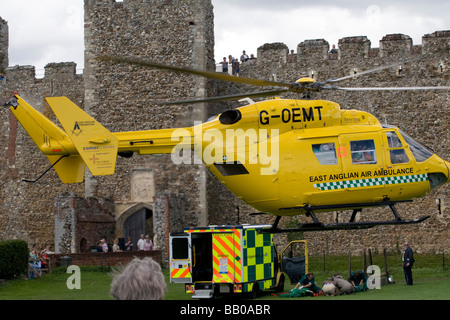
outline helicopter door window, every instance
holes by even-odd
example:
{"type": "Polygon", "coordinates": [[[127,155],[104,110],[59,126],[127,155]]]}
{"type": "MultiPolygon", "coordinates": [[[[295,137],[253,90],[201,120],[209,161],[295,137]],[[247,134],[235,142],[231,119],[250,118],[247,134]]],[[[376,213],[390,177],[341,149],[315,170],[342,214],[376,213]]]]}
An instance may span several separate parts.
{"type": "Polygon", "coordinates": [[[409,159],[407,155],[399,138],[396,133],[392,131],[387,131],[386,134],[388,141],[388,145],[390,149],[390,155],[391,163],[394,164],[408,163],[409,159]]]}
{"type": "Polygon", "coordinates": [[[337,159],[336,155],[335,144],[333,143],[324,143],[320,144],[313,144],[312,147],[314,153],[317,159],[321,165],[336,165],[337,163],[337,159]]]}
{"type": "Polygon", "coordinates": [[[351,148],[352,164],[377,164],[375,145],[373,140],[361,140],[357,141],[350,141],[351,148]]]}

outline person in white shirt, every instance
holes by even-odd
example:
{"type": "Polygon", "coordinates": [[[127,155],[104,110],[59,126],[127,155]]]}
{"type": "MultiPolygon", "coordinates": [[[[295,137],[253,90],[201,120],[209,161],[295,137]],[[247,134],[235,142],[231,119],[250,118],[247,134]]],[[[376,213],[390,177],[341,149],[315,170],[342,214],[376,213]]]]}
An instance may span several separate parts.
{"type": "Polygon", "coordinates": [[[144,246],[146,241],[145,242],[144,234],[142,234],[141,233],[140,238],[138,241],[137,246],[139,251],[143,251],[144,250],[144,246]]]}
{"type": "Polygon", "coordinates": [[[247,55],[245,50],[244,49],[242,56],[241,54],[240,60],[241,62],[245,62],[249,60],[249,56],[247,55]]]}

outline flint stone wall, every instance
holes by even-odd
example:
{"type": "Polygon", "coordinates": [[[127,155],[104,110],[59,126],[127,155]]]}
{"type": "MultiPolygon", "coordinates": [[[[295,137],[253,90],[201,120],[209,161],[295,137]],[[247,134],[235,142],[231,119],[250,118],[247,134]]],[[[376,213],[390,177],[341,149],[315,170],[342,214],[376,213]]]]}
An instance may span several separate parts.
{"type": "MultiPolygon", "coordinates": [[[[252,90],[246,86],[210,82],[191,77],[121,65],[112,66],[94,59],[96,55],[111,54],[133,56],[174,65],[214,70],[213,51],[213,13],[210,1],[126,1],[122,2],[85,0],[86,44],[86,61],[83,75],[77,74],[74,62],[48,64],[43,79],[36,79],[34,66],[12,66],[6,69],[7,80],[0,84],[0,100],[7,101],[15,90],[27,101],[51,119],[57,121],[43,101],[46,96],[67,96],[112,131],[154,129],[192,125],[195,120],[205,120],[211,115],[241,104],[237,102],[195,106],[158,106],[157,101],[230,94],[252,90]]],[[[47,244],[55,246],[55,235],[73,234],[73,230],[69,228],[71,209],[58,199],[68,196],[80,199],[81,211],[90,207],[87,199],[112,199],[103,203],[109,214],[102,214],[107,225],[111,222],[110,215],[118,222],[123,204],[134,203],[133,169],[142,168],[154,172],[152,182],[156,194],[182,195],[167,207],[164,196],[144,201],[146,206],[155,205],[155,228],[158,232],[157,241],[164,245],[169,231],[179,231],[183,227],[210,224],[261,223],[273,222],[275,217],[249,216],[254,210],[241,201],[207,173],[203,166],[195,165],[174,166],[169,157],[136,156],[130,159],[118,158],[116,176],[95,178],[88,175],[85,184],[63,185],[52,169],[44,178],[33,184],[22,183],[23,178],[35,178],[50,165],[9,112],[0,112],[0,142],[5,156],[0,159],[0,239],[25,239],[32,248],[41,249],[47,244]],[[62,208],[66,208],[66,226],[60,228],[55,221],[62,208]],[[174,208],[168,225],[165,215],[156,216],[167,209],[174,208]]],[[[324,39],[300,41],[294,56],[289,55],[287,46],[281,43],[263,45],[257,52],[258,60],[241,66],[241,75],[271,80],[274,74],[279,81],[293,81],[304,76],[313,76],[320,80],[343,76],[425,54],[435,55],[402,65],[401,73],[396,68],[338,83],[343,86],[422,86],[449,85],[449,31],[439,31],[423,36],[422,45],[414,45],[406,35],[388,35],[380,40],[379,48],[372,48],[370,40],[363,36],[341,38],[338,55],[327,54],[331,45],[324,39]]],[[[396,248],[407,238],[418,252],[440,252],[449,246],[449,186],[434,190],[428,197],[398,206],[403,218],[416,218],[423,215],[432,215],[428,221],[419,225],[403,227],[385,226],[362,231],[342,231],[305,234],[311,253],[345,253],[349,250],[396,248]]],[[[357,108],[373,113],[383,122],[396,125],[415,138],[431,147],[444,159],[450,160],[448,92],[382,92],[322,92],[318,98],[336,101],[345,109],[357,108]]],[[[329,221],[349,219],[348,213],[322,213],[318,218],[329,221]]],[[[392,218],[389,212],[368,209],[370,218],[392,218]]],[[[61,239],[65,251],[70,252],[73,244],[61,239]]],[[[5,52],[5,41],[0,41],[0,51],[5,52]]],[[[299,221],[310,221],[305,217],[298,217],[299,221]]]]}

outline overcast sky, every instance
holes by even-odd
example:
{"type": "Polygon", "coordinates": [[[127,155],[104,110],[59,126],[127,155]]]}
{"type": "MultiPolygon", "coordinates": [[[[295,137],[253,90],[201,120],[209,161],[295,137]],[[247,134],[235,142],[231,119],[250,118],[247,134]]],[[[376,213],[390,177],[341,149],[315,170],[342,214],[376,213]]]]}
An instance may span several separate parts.
{"type": "MultiPolygon", "coordinates": [[[[265,43],[282,42],[296,51],[297,45],[306,39],[326,39],[332,46],[342,37],[364,35],[368,37],[374,47],[379,47],[379,41],[385,34],[400,33],[408,35],[413,39],[413,44],[421,44],[422,35],[439,30],[450,30],[450,1],[438,0],[403,0],[399,1],[335,0],[307,1],[301,0],[212,0],[215,16],[215,58],[218,63],[226,55],[240,56],[243,50],[256,55],[257,48],[265,43]]],[[[9,65],[34,65],[38,74],[43,72],[44,65],[51,62],[76,61],[78,70],[84,67],[84,43],[83,0],[0,0],[0,17],[8,21],[10,38],[9,65]]]]}

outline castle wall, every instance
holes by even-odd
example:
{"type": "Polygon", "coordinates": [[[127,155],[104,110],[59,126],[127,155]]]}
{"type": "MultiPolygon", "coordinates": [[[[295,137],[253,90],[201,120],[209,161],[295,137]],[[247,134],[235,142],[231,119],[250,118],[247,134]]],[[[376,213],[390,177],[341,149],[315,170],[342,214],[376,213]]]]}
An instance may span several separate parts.
{"type": "MultiPolygon", "coordinates": [[[[50,118],[57,121],[42,100],[48,96],[67,96],[113,132],[187,126],[196,121],[204,121],[212,114],[241,104],[237,102],[189,106],[160,106],[155,102],[207,96],[242,92],[250,87],[208,81],[199,78],[123,65],[112,65],[94,59],[100,55],[131,56],[172,65],[214,70],[213,51],[213,13],[210,1],[204,0],[173,1],[113,0],[85,0],[85,69],[83,75],[76,75],[76,65],[70,62],[47,65],[44,78],[37,80],[33,66],[15,66],[6,68],[7,81],[0,84],[0,101],[7,101],[15,90],[27,101],[50,118]]],[[[22,182],[23,178],[34,178],[50,165],[9,112],[0,112],[0,143],[6,155],[0,159],[0,239],[21,238],[37,249],[55,242],[55,234],[62,234],[55,227],[55,216],[61,208],[67,208],[60,200],[72,197],[82,199],[111,199],[107,206],[117,220],[135,206],[153,207],[157,241],[165,246],[168,226],[176,231],[185,226],[201,226],[206,224],[261,223],[273,222],[274,216],[249,216],[255,210],[242,202],[215,179],[210,177],[202,165],[173,165],[169,156],[135,156],[130,159],[118,158],[116,175],[96,178],[86,174],[86,184],[64,185],[52,170],[37,183],[29,184],[22,182]],[[173,209],[168,224],[164,213],[168,208],[173,209]]],[[[330,43],[323,39],[301,41],[294,56],[289,55],[287,46],[281,43],[263,45],[258,50],[258,59],[241,66],[241,75],[266,79],[275,77],[280,81],[293,81],[306,75],[322,80],[343,76],[410,58],[418,57],[422,59],[402,65],[402,69],[394,68],[338,83],[343,86],[426,86],[449,85],[449,31],[439,31],[423,37],[421,46],[414,45],[410,37],[403,35],[388,35],[380,40],[379,47],[373,48],[370,40],[363,36],[341,38],[338,44],[339,54],[329,54],[330,43]],[[421,54],[433,54],[425,58],[421,54]]],[[[382,121],[398,126],[415,138],[433,148],[444,159],[450,160],[448,92],[421,91],[417,92],[322,92],[317,98],[336,101],[345,109],[358,108],[372,113],[382,121]]],[[[312,252],[346,253],[349,249],[357,251],[368,247],[380,250],[384,247],[395,248],[407,238],[419,252],[435,252],[449,246],[449,187],[445,186],[422,199],[398,207],[405,219],[431,214],[431,219],[419,225],[402,227],[386,226],[363,231],[342,231],[304,234],[312,252]]],[[[330,221],[348,219],[348,213],[320,213],[319,218],[330,221]]],[[[391,218],[390,212],[369,209],[370,217],[391,218]]],[[[298,217],[299,221],[310,221],[305,217],[298,217]]],[[[0,51],[5,48],[0,37],[0,51]]],[[[80,207],[90,206],[80,200],[80,207]]],[[[299,98],[296,94],[285,97],[299,98]]]]}
{"type": "MultiPolygon", "coordinates": [[[[80,185],[63,185],[54,171],[50,170],[42,179],[35,183],[25,183],[22,179],[34,180],[51,165],[47,159],[37,148],[10,111],[2,107],[0,126],[0,144],[4,155],[0,160],[0,235],[0,239],[22,239],[28,242],[31,248],[42,250],[46,244],[53,246],[55,239],[55,233],[54,202],[58,195],[74,193],[84,197],[84,188],[80,185]]],[[[36,79],[35,66],[16,66],[5,68],[6,79],[0,85],[0,101],[4,102],[10,99],[15,91],[31,105],[54,121],[57,121],[49,107],[44,105],[44,98],[50,96],[67,96],[83,108],[84,83],[82,75],[76,75],[76,63],[50,63],[45,68],[45,76],[41,79],[36,79]]]]}

